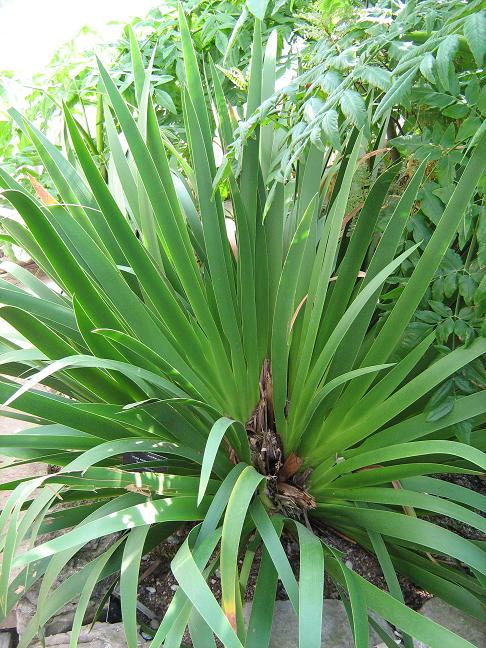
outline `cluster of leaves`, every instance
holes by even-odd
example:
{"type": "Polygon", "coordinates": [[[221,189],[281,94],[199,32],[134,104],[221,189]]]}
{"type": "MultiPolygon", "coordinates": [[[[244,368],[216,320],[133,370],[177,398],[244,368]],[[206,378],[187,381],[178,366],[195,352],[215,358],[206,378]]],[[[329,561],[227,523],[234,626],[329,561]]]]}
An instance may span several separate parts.
{"type": "Polygon", "coordinates": [[[42,130],[49,130],[49,134],[58,146],[63,142],[62,106],[63,102],[70,106],[83,124],[86,134],[93,130],[92,149],[96,153],[94,130],[88,122],[88,116],[96,102],[95,91],[97,82],[91,54],[92,47],[96,34],[84,26],[75,38],[65,44],[56,51],[47,69],[41,73],[35,74],[27,87],[11,73],[2,71],[0,86],[3,99],[0,114],[0,158],[2,165],[19,178],[23,178],[28,174],[42,181],[47,188],[51,188],[50,180],[47,174],[43,173],[41,160],[31,142],[11,119],[7,112],[11,104],[24,103],[26,115],[42,130]]]}
{"type": "MultiPolygon", "coordinates": [[[[375,228],[401,165],[375,164],[360,214],[346,237],[342,233],[367,137],[366,129],[351,129],[342,156],[329,163],[334,150],[308,143],[293,163],[288,182],[276,182],[273,171],[281,162],[283,144],[278,120],[267,122],[241,148],[238,176],[229,163],[216,164],[213,142],[215,128],[225,151],[234,139],[237,125],[217,68],[210,62],[204,79],[183,11],[178,12],[184,65],[183,116],[189,154],[186,160],[162,136],[151,92],[151,79],[133,34],[129,40],[136,107],[129,105],[104,67],[99,65],[106,133],[118,182],[106,183],[81,128],[66,105],[63,110],[69,141],[67,157],[27,119],[14,112],[16,122],[35,147],[56,189],[56,196],[33,196],[1,169],[3,195],[24,220],[4,218],[3,227],[51,279],[58,291],[14,263],[5,267],[21,284],[0,281],[1,316],[29,343],[21,346],[9,337],[2,338],[0,394],[5,414],[38,425],[1,438],[1,452],[15,463],[45,461],[61,468],[57,473],[0,485],[13,491],[0,518],[0,619],[41,578],[37,612],[22,636],[19,648],[25,648],[53,614],[80,595],[70,641],[74,648],[94,584],[119,572],[122,610],[128,647],[137,646],[136,593],[141,557],[179,525],[196,522],[170,566],[180,586],[150,645],[180,647],[187,626],[196,648],[216,645],[215,636],[228,648],[264,648],[269,645],[277,580],[281,581],[298,617],[300,648],[321,647],[324,570],[338,585],[358,648],[367,648],[370,623],[390,647],[397,642],[368,616],[372,610],[402,630],[406,648],[414,636],[429,645],[472,646],[406,606],[395,569],[469,615],[484,617],[484,546],[431,521],[446,517],[484,532],[484,497],[466,488],[436,478],[442,473],[477,475],[485,471],[485,392],[460,395],[453,410],[438,419],[423,409],[432,391],[486,353],[486,339],[479,336],[442,357],[434,347],[435,332],[394,359],[402,337],[436,279],[445,252],[460,226],[486,166],[486,137],[480,138],[451,193],[439,222],[423,247],[403,241],[429,162],[423,161],[409,178],[377,241],[375,228]],[[317,534],[321,525],[361,544],[379,560],[388,591],[379,590],[347,566],[330,538],[317,534]],[[59,572],[85,542],[116,532],[114,544],[56,587],[59,572]],[[415,252],[421,255],[385,317],[380,310],[389,280],[415,252]],[[260,546],[263,552],[248,626],[242,608],[250,568],[260,546]],[[226,178],[237,238],[233,247],[228,239],[223,200],[217,185],[226,178]],[[298,581],[279,536],[293,533],[301,549],[298,581]],[[222,601],[218,603],[207,583],[217,568],[221,573],[222,601]],[[455,425],[471,421],[470,445],[456,439],[455,425]],[[135,465],[123,462],[124,453],[151,453],[135,465]],[[54,539],[34,543],[46,531],[64,531],[54,539]],[[70,508],[57,509],[59,496],[70,508]]],[[[248,120],[275,92],[278,39],[272,34],[264,47],[260,20],[256,18],[245,107],[238,106],[248,120]]]]}
{"type": "Polygon", "coordinates": [[[486,13],[484,0],[458,4],[450,0],[439,3],[427,0],[404,4],[381,0],[360,11],[350,8],[346,16],[330,34],[326,34],[319,13],[309,14],[306,21],[313,26],[305,28],[305,36],[316,41],[302,55],[305,72],[274,100],[296,114],[296,122],[303,117],[307,125],[293,139],[295,145],[310,138],[340,148],[340,133],[345,132],[348,125],[377,129],[383,117],[392,111],[392,123],[415,114],[416,123],[399,123],[406,135],[412,135],[427,117],[421,114],[430,107],[437,108],[446,120],[464,120],[465,124],[457,135],[457,142],[480,137],[481,115],[481,72],[486,46],[486,13]],[[374,104],[373,110],[366,109],[374,104]]]}
{"type": "MultiPolygon", "coordinates": [[[[330,28],[315,4],[316,11],[307,15],[306,37],[314,41],[302,54],[303,73],[264,104],[240,128],[240,141],[248,139],[257,124],[273,121],[280,126],[280,156],[275,158],[273,176],[276,181],[288,178],[295,160],[310,141],[321,150],[331,145],[336,151],[342,151],[342,139],[350,127],[363,128],[369,136],[369,153],[391,154],[393,159],[406,158],[407,164],[395,183],[393,195],[380,216],[382,229],[387,222],[400,195],[418,164],[427,159],[427,181],[421,189],[414,210],[414,217],[407,225],[408,239],[424,249],[441,218],[454,186],[483,132],[486,113],[486,85],[482,68],[486,51],[486,4],[480,0],[464,3],[447,0],[439,3],[427,0],[405,4],[382,0],[360,11],[347,2],[324,3],[324,9],[334,8],[340,20],[330,28]]],[[[469,344],[484,328],[486,309],[486,213],[484,204],[486,179],[484,175],[432,284],[402,341],[403,352],[418,343],[432,330],[436,333],[437,345],[444,353],[462,343],[469,344]]],[[[373,168],[373,157],[359,172],[348,207],[350,230],[376,172],[373,168]]],[[[419,258],[417,250],[389,281],[389,290],[383,297],[383,317],[400,294],[419,258]]],[[[486,371],[479,361],[471,376],[459,375],[453,393],[466,393],[486,385],[486,371]]],[[[447,412],[447,407],[440,401],[433,415],[447,412]]],[[[239,157],[238,141],[232,155],[239,157]]],[[[448,397],[448,406],[452,407],[453,399],[448,397]]]]}
{"type": "MultiPolygon", "coordinates": [[[[107,143],[103,136],[103,115],[93,48],[98,38],[89,28],[83,28],[77,36],[56,51],[47,69],[33,77],[32,86],[26,97],[24,114],[39,128],[45,130],[48,126],[51,139],[59,145],[64,145],[68,140],[63,122],[62,103],[66,104],[82,128],[84,136],[99,165],[106,164],[107,143]]],[[[212,0],[184,0],[182,6],[189,20],[195,47],[199,60],[212,58],[224,73],[223,86],[229,101],[239,106],[246,90],[245,73],[251,49],[253,15],[264,16],[268,3],[258,0],[225,0],[217,3],[212,0]]],[[[165,127],[167,136],[180,143],[183,126],[181,92],[183,73],[182,55],[177,17],[177,0],[169,0],[161,7],[156,7],[145,16],[133,20],[130,26],[140,44],[142,62],[147,68],[151,60],[155,105],[159,123],[165,127]]],[[[1,109],[0,128],[0,162],[22,182],[27,173],[40,181],[47,189],[55,191],[35,149],[15,123],[1,109]]],[[[135,106],[134,76],[131,64],[128,25],[118,41],[98,47],[109,60],[112,74],[127,102],[135,106]]],[[[296,9],[300,4],[294,0],[284,0],[272,4],[267,13],[266,35],[273,29],[278,31],[279,51],[285,46],[286,57],[291,55],[293,42],[297,37],[296,26],[291,9],[296,9]]],[[[0,82],[0,100],[6,109],[21,89],[22,84],[14,78],[12,73],[2,72],[3,82],[0,82]]]]}

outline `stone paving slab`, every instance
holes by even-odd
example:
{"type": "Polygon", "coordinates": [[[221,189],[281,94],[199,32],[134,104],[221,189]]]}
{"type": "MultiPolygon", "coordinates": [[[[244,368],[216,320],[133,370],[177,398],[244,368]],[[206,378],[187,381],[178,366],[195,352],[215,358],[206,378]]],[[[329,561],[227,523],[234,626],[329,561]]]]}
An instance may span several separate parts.
{"type": "Polygon", "coordinates": [[[5,630],[16,629],[17,623],[17,618],[16,611],[14,610],[4,619],[0,623],[0,632],[5,630]]]}
{"type": "MultiPolygon", "coordinates": [[[[424,616],[449,629],[478,648],[486,648],[486,613],[484,623],[460,611],[437,598],[432,598],[423,605],[421,612],[424,616]]],[[[418,641],[414,641],[415,648],[430,648],[425,644],[418,641]]]]}
{"type": "MultiPolygon", "coordinates": [[[[323,619],[323,625],[321,639],[323,648],[352,648],[354,644],[353,637],[344,606],[341,601],[327,598],[324,602],[323,619]]],[[[276,601],[273,619],[272,632],[269,648],[297,648],[299,644],[297,618],[289,601],[276,601]]],[[[381,643],[381,638],[374,630],[370,629],[369,647],[373,648],[381,643]]],[[[374,618],[393,637],[393,632],[390,626],[380,618],[374,618]]],[[[247,604],[245,608],[245,614],[248,618],[251,607],[247,604]]]]}
{"type": "MultiPolygon", "coordinates": [[[[127,648],[127,644],[125,638],[122,623],[111,624],[107,623],[96,623],[90,631],[90,626],[84,626],[81,631],[77,645],[83,648],[127,648]]],[[[45,637],[45,647],[69,648],[70,638],[71,632],[45,637]]],[[[138,648],[145,648],[151,642],[143,640],[139,635],[138,648]]],[[[33,643],[30,648],[41,648],[41,643],[33,643]]]]}
{"type": "MultiPolygon", "coordinates": [[[[421,610],[424,616],[449,629],[477,648],[486,648],[486,615],[483,623],[459,611],[436,597],[425,603],[421,610]]],[[[354,643],[352,633],[343,604],[338,600],[325,599],[324,604],[322,639],[322,648],[354,648],[354,643]]],[[[299,644],[298,639],[298,625],[296,616],[289,601],[277,601],[275,607],[270,648],[297,648],[299,644]]],[[[374,630],[370,629],[369,648],[387,648],[382,640],[374,630]]],[[[373,618],[393,637],[394,633],[390,626],[377,616],[373,618]]],[[[414,648],[431,648],[424,643],[414,640],[414,648]]],[[[248,618],[251,607],[248,603],[245,607],[245,616],[248,618]]]]}

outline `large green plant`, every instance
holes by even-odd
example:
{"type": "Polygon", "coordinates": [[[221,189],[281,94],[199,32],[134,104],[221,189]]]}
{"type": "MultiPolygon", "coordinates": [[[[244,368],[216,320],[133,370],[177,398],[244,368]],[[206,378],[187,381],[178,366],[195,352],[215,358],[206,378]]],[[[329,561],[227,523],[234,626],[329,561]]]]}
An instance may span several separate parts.
{"type": "MultiPolygon", "coordinates": [[[[197,521],[171,564],[179,587],[151,645],[180,646],[187,625],[195,647],[214,646],[214,634],[229,648],[268,646],[276,586],[279,578],[299,619],[300,647],[320,647],[324,572],[338,583],[358,648],[368,646],[368,614],[372,609],[403,631],[409,647],[412,635],[431,645],[471,645],[405,606],[395,569],[473,617],[483,616],[486,567],[483,546],[431,521],[436,514],[485,530],[482,496],[437,477],[442,473],[477,474],[485,469],[484,440],[478,435],[475,448],[452,440],[451,425],[472,418],[484,425],[486,406],[484,393],[461,397],[451,415],[428,422],[422,408],[428,393],[452,373],[486,351],[484,337],[437,360],[431,334],[395,365],[388,361],[434,275],[486,164],[486,140],[480,141],[414,271],[384,325],[374,317],[383,284],[414,248],[394,257],[426,167],[422,163],[402,197],[368,264],[363,265],[372,241],[378,213],[398,168],[392,166],[375,180],[344,256],[340,252],[342,223],[364,135],[354,130],[338,170],[324,166],[324,153],[311,145],[298,158],[288,183],[269,183],[279,132],[265,124],[243,148],[238,177],[227,164],[217,169],[213,153],[213,123],[185,19],[180,15],[185,71],[183,106],[191,162],[168,160],[150,96],[150,74],[144,71],[137,46],[131,43],[138,107],[136,120],[102,65],[107,135],[120,181],[114,194],[104,181],[68,108],[64,111],[75,158],[70,163],[33,125],[16,115],[36,147],[61,197],[38,203],[4,172],[0,172],[4,195],[23,218],[26,226],[7,218],[2,224],[62,290],[59,294],[19,267],[9,266],[24,287],[0,282],[1,316],[32,345],[21,349],[4,337],[0,389],[5,415],[39,424],[14,435],[3,435],[0,451],[19,462],[42,461],[59,466],[60,473],[1,486],[15,489],[0,517],[2,557],[0,598],[3,617],[35,582],[42,578],[37,613],[20,640],[23,648],[58,609],[81,593],[71,640],[74,647],[94,583],[118,571],[127,645],[137,645],[136,596],[140,558],[179,525],[197,521]],[[379,590],[341,562],[339,552],[315,531],[323,525],[353,539],[377,555],[389,592],[379,590]],[[54,589],[58,573],[86,541],[118,531],[112,547],[54,589]],[[243,622],[242,601],[255,550],[263,548],[249,626],[243,622]],[[237,236],[230,246],[218,184],[224,180],[229,188],[237,236]],[[296,536],[300,549],[300,571],[296,579],[279,537],[284,531],[296,536]],[[221,574],[221,606],[208,588],[208,577],[219,567],[221,574]],[[65,533],[25,550],[22,542],[53,530],[65,533]],[[148,452],[160,458],[133,465],[123,463],[123,455],[148,452]],[[122,153],[115,118],[129,146],[128,158],[122,153]],[[148,472],[149,466],[163,468],[163,473],[148,472]],[[70,507],[58,509],[59,496],[70,507]]],[[[276,41],[271,37],[263,54],[260,22],[256,20],[247,103],[248,115],[274,91],[276,41]]],[[[207,75],[219,137],[226,148],[235,133],[216,69],[210,64],[207,75]]],[[[387,646],[395,640],[379,629],[387,646]]]]}

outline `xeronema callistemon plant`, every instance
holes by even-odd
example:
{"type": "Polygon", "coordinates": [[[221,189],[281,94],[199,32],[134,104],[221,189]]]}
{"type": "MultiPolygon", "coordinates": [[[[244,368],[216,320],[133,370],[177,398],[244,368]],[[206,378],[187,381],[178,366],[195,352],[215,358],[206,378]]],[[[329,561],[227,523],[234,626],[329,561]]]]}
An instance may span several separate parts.
{"type": "MultiPolygon", "coordinates": [[[[228,111],[216,70],[209,61],[203,83],[182,11],[180,25],[185,66],[184,117],[190,162],[171,147],[169,159],[151,99],[149,70],[145,72],[134,37],[131,44],[137,107],[129,108],[101,63],[99,84],[105,100],[105,126],[112,156],[110,182],[105,184],[73,116],[65,107],[68,158],[17,112],[12,116],[31,139],[58,192],[56,200],[42,193],[39,201],[0,170],[3,195],[24,220],[3,219],[9,239],[25,250],[60,289],[56,291],[24,269],[9,263],[4,266],[22,285],[0,281],[1,316],[30,344],[20,347],[4,337],[0,389],[5,415],[38,425],[1,438],[0,452],[18,463],[40,461],[59,467],[58,473],[1,485],[13,491],[0,518],[2,559],[0,580],[1,616],[8,614],[25,591],[41,579],[37,613],[20,639],[24,648],[63,605],[80,595],[70,641],[74,648],[94,584],[118,572],[124,627],[129,648],[137,646],[136,598],[140,559],[180,525],[193,524],[170,567],[180,586],[150,646],[180,646],[187,625],[195,648],[215,646],[215,634],[227,648],[264,648],[269,642],[277,580],[281,581],[298,618],[300,647],[320,647],[324,572],[336,582],[347,611],[356,647],[367,647],[371,610],[400,629],[408,648],[414,636],[433,647],[472,645],[405,606],[396,571],[475,618],[484,615],[486,564],[483,542],[469,540],[433,522],[434,515],[450,518],[484,531],[484,499],[479,494],[438,477],[442,473],[480,474],[485,469],[484,438],[473,432],[471,446],[455,441],[452,425],[471,418],[481,427],[486,413],[485,392],[462,397],[446,417],[429,421],[423,410],[429,391],[486,351],[484,337],[441,358],[430,335],[403,357],[393,360],[394,349],[423,297],[486,166],[486,138],[469,160],[435,231],[393,309],[383,318],[376,307],[385,281],[416,247],[395,256],[426,168],[425,161],[411,177],[380,239],[375,240],[376,222],[398,167],[384,167],[374,182],[350,238],[341,235],[351,183],[364,146],[364,133],[351,131],[345,151],[332,159],[331,152],[310,144],[283,185],[275,172],[285,153],[274,121],[263,123],[244,147],[237,175],[229,162],[217,169],[212,146],[215,129],[226,152],[235,135],[234,111],[228,111]],[[340,561],[340,552],[318,535],[323,526],[361,545],[379,560],[388,591],[378,589],[340,561]],[[54,588],[59,572],[85,543],[117,532],[110,548],[54,588]],[[242,606],[252,560],[262,546],[252,612],[245,624],[242,606]],[[291,533],[301,548],[298,580],[279,537],[291,533]],[[220,184],[229,192],[237,237],[229,244],[220,184]],[[221,573],[222,601],[217,601],[207,583],[216,568],[221,573]],[[48,531],[65,531],[50,540],[42,537],[48,531]],[[142,463],[125,462],[136,452],[142,463]]],[[[264,52],[256,20],[246,115],[274,92],[277,40],[271,36],[264,52]]],[[[387,646],[396,645],[383,629],[377,628],[387,646]]]]}

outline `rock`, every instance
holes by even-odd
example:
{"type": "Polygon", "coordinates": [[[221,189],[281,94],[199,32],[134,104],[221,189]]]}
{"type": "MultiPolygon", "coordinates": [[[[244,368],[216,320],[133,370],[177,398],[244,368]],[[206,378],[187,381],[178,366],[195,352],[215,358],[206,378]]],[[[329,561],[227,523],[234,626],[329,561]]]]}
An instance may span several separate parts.
{"type": "MultiPolygon", "coordinates": [[[[92,541],[87,544],[73,557],[62,571],[58,579],[54,584],[53,590],[87,563],[91,561],[108,549],[114,541],[117,535],[110,535],[92,541]]],[[[16,609],[17,623],[17,631],[20,637],[34,616],[37,609],[38,594],[40,588],[41,580],[33,586],[19,602],[16,609]]],[[[64,607],[53,617],[49,620],[44,629],[45,635],[55,635],[66,632],[71,629],[78,602],[78,597],[64,607]]],[[[98,605],[107,589],[107,581],[105,580],[95,586],[84,620],[85,623],[90,623],[93,619],[98,605]]]]}
{"type": "MultiPolygon", "coordinates": [[[[349,625],[345,609],[341,601],[330,599],[325,599],[324,604],[322,639],[322,646],[328,648],[349,648],[354,645],[352,632],[349,625]]],[[[273,619],[272,634],[269,648],[296,648],[298,644],[298,625],[297,618],[289,601],[276,601],[273,619]]],[[[380,643],[381,639],[374,630],[370,628],[370,637],[369,646],[373,647],[380,643]]],[[[378,623],[392,635],[391,627],[381,619],[371,614],[378,623]]],[[[250,606],[248,603],[245,607],[245,616],[249,618],[250,606]]]]}
{"type": "Polygon", "coordinates": [[[15,630],[17,626],[17,617],[15,609],[9,613],[9,615],[0,622],[0,631],[3,630],[8,630],[13,629],[15,630]]]}
{"type": "Polygon", "coordinates": [[[12,648],[13,646],[13,637],[11,633],[9,632],[0,632],[0,648],[12,648]]]}
{"type": "MultiPolygon", "coordinates": [[[[432,598],[425,603],[420,611],[425,617],[442,625],[479,648],[486,646],[486,620],[482,622],[460,611],[441,600],[437,598],[432,598]]],[[[429,648],[429,646],[419,641],[414,641],[415,648],[429,648]]]]}
{"type": "MultiPolygon", "coordinates": [[[[122,623],[111,624],[96,622],[90,631],[90,626],[84,626],[81,631],[77,644],[83,648],[127,648],[127,644],[125,638],[122,623]]],[[[69,648],[70,637],[71,633],[67,632],[49,636],[45,638],[45,647],[56,646],[56,648],[69,648]]],[[[148,646],[150,642],[146,641],[139,637],[138,644],[139,648],[148,646]]],[[[30,648],[41,648],[41,643],[33,643],[30,648]]]]}

